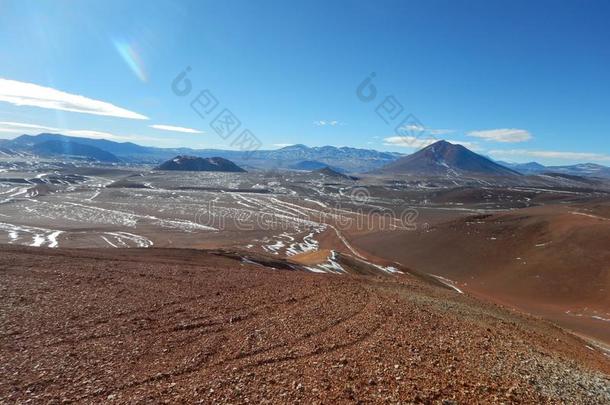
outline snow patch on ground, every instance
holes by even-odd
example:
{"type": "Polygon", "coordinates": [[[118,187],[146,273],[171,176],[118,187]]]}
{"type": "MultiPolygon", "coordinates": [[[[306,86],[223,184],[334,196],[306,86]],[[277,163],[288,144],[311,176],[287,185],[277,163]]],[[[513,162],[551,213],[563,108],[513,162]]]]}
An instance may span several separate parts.
{"type": "Polygon", "coordinates": [[[100,237],[110,245],[115,248],[127,248],[135,246],[136,247],[147,248],[153,246],[153,242],[149,239],[142,236],[126,232],[106,232],[100,237]]]}
{"type": "Polygon", "coordinates": [[[7,223],[0,223],[0,231],[5,231],[8,236],[10,244],[17,243],[37,247],[47,247],[54,248],[58,247],[58,238],[64,231],[47,229],[43,228],[18,225],[7,223]]]}
{"type": "Polygon", "coordinates": [[[451,280],[447,278],[437,275],[431,274],[431,275],[445,285],[449,287],[457,292],[463,295],[463,291],[456,286],[454,281],[451,280]]]}
{"type": "Polygon", "coordinates": [[[310,271],[318,273],[344,274],[348,272],[338,263],[338,255],[336,251],[332,250],[331,254],[328,258],[327,262],[325,263],[318,264],[314,266],[305,266],[310,271]]]}

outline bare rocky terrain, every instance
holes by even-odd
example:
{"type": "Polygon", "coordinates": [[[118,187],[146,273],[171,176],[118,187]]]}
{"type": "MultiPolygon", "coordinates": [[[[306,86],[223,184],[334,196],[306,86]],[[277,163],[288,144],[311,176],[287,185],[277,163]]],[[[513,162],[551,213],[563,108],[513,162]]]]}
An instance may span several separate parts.
{"type": "Polygon", "coordinates": [[[580,177],[519,176],[519,183],[475,177],[341,176],[299,171],[254,171],[246,173],[168,172],[141,165],[108,166],[52,161],[4,161],[0,169],[0,369],[0,403],[155,403],[159,402],[246,403],[608,403],[610,373],[607,248],[610,223],[608,184],[600,179],[583,181],[580,177]]]}
{"type": "Polygon", "coordinates": [[[407,232],[386,233],[378,232],[360,236],[352,240],[354,247],[366,247],[371,254],[406,263],[423,272],[439,275],[455,281],[457,286],[487,299],[545,317],[571,330],[591,337],[610,352],[610,248],[610,199],[601,199],[594,202],[586,202],[551,204],[501,212],[468,216],[435,224],[423,229],[407,232]]]}
{"type": "Polygon", "coordinates": [[[88,250],[44,249],[2,246],[0,261],[0,330],[1,403],[158,403],[358,403],[607,403],[610,399],[610,361],[602,353],[575,336],[547,322],[483,302],[450,289],[435,286],[408,275],[382,276],[336,276],[277,269],[243,262],[216,252],[157,249],[88,250]]]}

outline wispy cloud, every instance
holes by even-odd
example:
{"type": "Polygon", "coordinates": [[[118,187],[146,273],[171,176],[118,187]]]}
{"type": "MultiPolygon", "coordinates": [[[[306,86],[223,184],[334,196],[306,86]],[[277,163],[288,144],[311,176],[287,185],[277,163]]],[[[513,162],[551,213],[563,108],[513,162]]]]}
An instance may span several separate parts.
{"type": "Polygon", "coordinates": [[[98,139],[104,139],[116,141],[135,141],[150,140],[157,139],[134,135],[118,135],[107,132],[84,129],[75,129],[59,128],[35,124],[14,122],[0,122],[0,132],[18,135],[25,134],[30,134],[44,132],[56,133],[76,137],[84,137],[98,139]]]}
{"type": "Polygon", "coordinates": [[[511,143],[524,142],[532,139],[532,135],[529,131],[522,129],[512,129],[504,128],[502,129],[495,129],[485,130],[471,131],[467,133],[467,135],[483,139],[489,141],[501,142],[506,143],[511,143]]]}
{"type": "Polygon", "coordinates": [[[149,127],[160,130],[162,130],[174,132],[191,133],[196,134],[201,134],[204,132],[196,129],[170,125],[154,124],[156,125],[150,125],[149,127]]]}
{"type": "Polygon", "coordinates": [[[429,129],[426,131],[433,135],[444,135],[454,133],[456,132],[456,130],[450,129],[429,129]]]}
{"type": "Polygon", "coordinates": [[[424,139],[412,136],[394,136],[390,137],[384,138],[384,145],[389,146],[398,146],[412,148],[420,148],[425,147],[437,141],[436,139],[424,139]]]}
{"type": "Polygon", "coordinates": [[[402,126],[398,128],[399,133],[410,133],[415,135],[416,134],[419,136],[424,133],[426,129],[423,125],[415,124],[408,124],[402,126]]]}
{"type": "Polygon", "coordinates": [[[323,126],[329,126],[333,127],[346,125],[342,122],[337,120],[317,120],[312,123],[316,126],[322,127],[323,126]]]}
{"type": "Polygon", "coordinates": [[[146,116],[114,105],[110,103],[93,99],[83,96],[64,92],[56,89],[35,84],[0,78],[0,101],[6,102],[19,106],[32,106],[42,108],[75,112],[97,115],[144,120],[149,119],[146,116]]]}
{"type": "Polygon", "coordinates": [[[59,130],[60,133],[65,135],[77,137],[82,137],[98,139],[102,139],[122,141],[127,140],[134,140],[149,139],[149,138],[133,136],[125,136],[113,134],[108,132],[91,130],[81,130],[65,129],[63,130],[59,130]]]}
{"type": "Polygon", "coordinates": [[[29,130],[38,131],[55,131],[58,129],[51,127],[34,124],[14,122],[0,122],[0,132],[12,133],[16,133],[20,131],[31,131],[29,130]]]}
{"type": "Polygon", "coordinates": [[[420,124],[414,123],[409,123],[398,128],[399,133],[409,133],[420,136],[424,133],[435,136],[436,135],[445,135],[457,132],[453,129],[438,129],[428,128],[420,124]]]}
{"type": "Polygon", "coordinates": [[[282,148],[294,145],[293,143],[275,143],[277,144],[273,144],[273,146],[278,148],[282,148]]]}
{"type": "Polygon", "coordinates": [[[493,156],[503,157],[508,156],[515,156],[530,157],[550,159],[559,159],[579,161],[610,161],[610,155],[601,154],[597,153],[583,152],[548,151],[516,149],[510,150],[491,150],[487,152],[493,156]]]}
{"type": "MultiPolygon", "coordinates": [[[[384,138],[384,145],[389,146],[396,146],[419,149],[430,145],[438,141],[438,139],[430,138],[421,138],[413,136],[394,136],[390,137],[384,138]]],[[[455,140],[448,140],[446,141],[455,144],[459,144],[468,148],[472,150],[479,150],[478,144],[474,142],[463,141],[455,140]]]]}

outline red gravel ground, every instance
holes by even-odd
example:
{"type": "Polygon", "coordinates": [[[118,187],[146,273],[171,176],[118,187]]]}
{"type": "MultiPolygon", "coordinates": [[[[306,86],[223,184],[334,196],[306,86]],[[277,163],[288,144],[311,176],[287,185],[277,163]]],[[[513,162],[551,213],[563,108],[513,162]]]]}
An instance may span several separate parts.
{"type": "Polygon", "coordinates": [[[447,403],[610,403],[610,359],[596,348],[543,320],[519,314],[408,276],[376,277],[324,275],[284,270],[274,270],[205,252],[188,250],[54,250],[0,246],[0,403],[164,403],[447,403]]]}

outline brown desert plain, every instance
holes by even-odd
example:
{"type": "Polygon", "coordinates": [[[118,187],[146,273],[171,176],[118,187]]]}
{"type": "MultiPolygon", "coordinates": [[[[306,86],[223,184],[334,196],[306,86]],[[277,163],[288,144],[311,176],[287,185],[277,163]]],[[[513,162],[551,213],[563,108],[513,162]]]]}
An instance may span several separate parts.
{"type": "Polygon", "coordinates": [[[0,403],[559,403],[605,404],[610,402],[610,250],[610,199],[606,188],[570,178],[566,185],[549,176],[527,177],[525,185],[473,179],[417,179],[378,175],[355,177],[303,172],[173,173],[130,167],[52,168],[12,167],[0,182],[0,403]]]}

